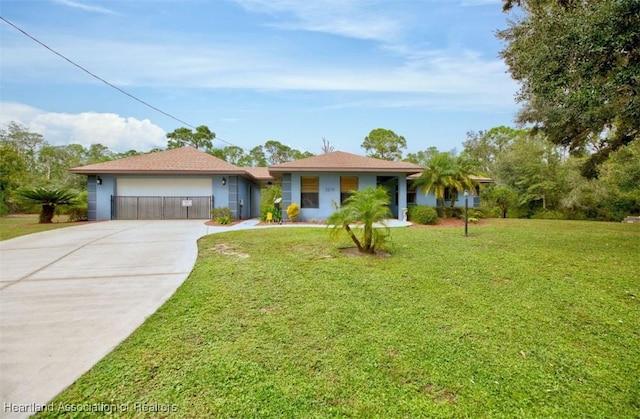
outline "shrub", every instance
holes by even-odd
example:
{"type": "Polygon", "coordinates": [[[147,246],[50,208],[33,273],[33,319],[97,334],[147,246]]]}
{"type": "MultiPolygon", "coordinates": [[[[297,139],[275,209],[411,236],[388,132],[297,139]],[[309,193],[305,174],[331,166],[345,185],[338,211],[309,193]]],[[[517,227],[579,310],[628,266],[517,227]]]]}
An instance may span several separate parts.
{"type": "Polygon", "coordinates": [[[445,210],[445,214],[446,218],[454,218],[463,219],[464,217],[464,208],[458,207],[450,208],[452,207],[447,207],[445,210]]]}
{"type": "Polygon", "coordinates": [[[565,218],[564,214],[558,211],[550,210],[539,210],[535,212],[534,212],[531,218],[534,219],[560,220],[565,219],[565,218]]]}
{"type": "MultiPolygon", "coordinates": [[[[267,213],[271,212],[274,216],[275,221],[275,200],[282,197],[282,189],[280,185],[273,185],[261,189],[261,195],[260,212],[262,221],[266,221],[266,217],[267,213]]],[[[278,214],[281,212],[277,210],[278,214]]]]}
{"type": "Polygon", "coordinates": [[[435,224],[438,219],[437,212],[435,208],[426,206],[410,206],[408,212],[408,216],[410,221],[420,224],[435,224]]]}
{"type": "Polygon", "coordinates": [[[211,209],[212,219],[219,224],[229,224],[233,218],[232,211],[227,207],[220,207],[211,209]]]}
{"type": "Polygon", "coordinates": [[[287,207],[286,212],[288,217],[291,221],[295,221],[299,215],[299,213],[300,209],[298,204],[296,203],[292,203],[287,207]]]}
{"type": "Polygon", "coordinates": [[[67,208],[66,214],[67,212],[69,222],[73,222],[86,221],[88,220],[88,211],[86,205],[80,205],[78,206],[74,206],[67,208]]]}

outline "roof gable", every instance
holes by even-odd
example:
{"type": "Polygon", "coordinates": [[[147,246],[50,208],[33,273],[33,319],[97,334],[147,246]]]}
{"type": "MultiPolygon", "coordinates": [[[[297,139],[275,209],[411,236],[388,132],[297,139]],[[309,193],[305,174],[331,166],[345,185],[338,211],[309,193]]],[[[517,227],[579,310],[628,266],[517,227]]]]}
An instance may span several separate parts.
{"type": "Polygon", "coordinates": [[[302,159],[275,165],[269,167],[269,172],[296,172],[307,171],[330,172],[379,172],[402,173],[415,173],[420,172],[424,169],[416,164],[400,161],[391,161],[367,157],[340,151],[327,153],[302,159]]]}
{"type": "Polygon", "coordinates": [[[178,148],[146,154],[105,162],[78,167],[70,169],[71,173],[86,174],[113,173],[144,173],[157,174],[164,173],[187,174],[191,173],[210,174],[220,173],[233,174],[245,174],[244,170],[223,160],[192,147],[178,148]]]}

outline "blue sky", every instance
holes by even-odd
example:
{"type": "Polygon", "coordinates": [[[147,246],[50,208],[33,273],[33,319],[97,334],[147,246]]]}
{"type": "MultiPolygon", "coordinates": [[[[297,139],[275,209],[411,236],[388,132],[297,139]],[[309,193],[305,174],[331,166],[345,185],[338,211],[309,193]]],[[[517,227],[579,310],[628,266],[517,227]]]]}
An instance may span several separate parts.
{"type": "MultiPolygon", "coordinates": [[[[338,150],[363,154],[360,144],[373,128],[388,128],[407,139],[407,154],[434,146],[441,150],[460,149],[468,131],[478,131],[501,125],[512,125],[517,106],[513,99],[517,89],[498,53],[503,47],[493,34],[506,26],[508,17],[501,12],[501,0],[109,0],[0,0],[0,15],[50,47],[108,81],[160,109],[192,125],[207,125],[219,138],[247,149],[273,139],[298,149],[319,153],[324,137],[338,150]]],[[[165,134],[183,125],[106,86],[0,21],[0,125],[14,120],[43,135],[50,144],[101,143],[115,151],[145,150],[166,145],[165,134]]]]}

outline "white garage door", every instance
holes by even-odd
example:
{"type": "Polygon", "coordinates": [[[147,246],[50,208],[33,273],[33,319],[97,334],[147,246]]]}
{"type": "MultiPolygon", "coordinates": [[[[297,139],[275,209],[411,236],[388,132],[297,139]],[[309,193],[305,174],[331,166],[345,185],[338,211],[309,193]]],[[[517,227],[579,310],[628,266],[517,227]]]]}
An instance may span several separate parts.
{"type": "Polygon", "coordinates": [[[212,206],[212,178],[118,178],[117,183],[117,195],[113,200],[112,214],[115,219],[205,219],[210,218],[210,213],[212,206]]]}
{"type": "Polygon", "coordinates": [[[177,178],[118,178],[117,183],[117,195],[122,196],[206,196],[212,195],[212,178],[187,178],[183,179],[177,178]]]}

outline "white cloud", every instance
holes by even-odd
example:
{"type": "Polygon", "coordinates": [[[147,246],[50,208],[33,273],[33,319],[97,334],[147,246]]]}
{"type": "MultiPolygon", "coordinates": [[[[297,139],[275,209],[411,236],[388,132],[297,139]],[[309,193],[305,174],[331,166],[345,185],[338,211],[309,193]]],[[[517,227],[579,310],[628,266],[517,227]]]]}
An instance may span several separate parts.
{"type": "Polygon", "coordinates": [[[386,14],[376,11],[376,3],[369,0],[320,0],[310,1],[288,0],[236,0],[244,9],[257,13],[264,13],[273,15],[276,20],[271,26],[282,29],[321,32],[358,39],[388,41],[395,38],[403,30],[402,23],[386,14]]]}
{"type": "Polygon", "coordinates": [[[31,131],[41,133],[47,142],[53,145],[63,145],[75,143],[88,147],[92,144],[99,143],[107,147],[112,151],[121,152],[133,149],[140,151],[145,151],[153,148],[166,146],[166,132],[148,119],[141,120],[131,117],[124,117],[111,113],[105,113],[85,112],[77,114],[47,112],[24,104],[8,102],[0,102],[0,123],[4,126],[13,120],[25,126],[31,131]]]}
{"type": "MultiPolygon", "coordinates": [[[[501,90],[515,86],[505,72],[507,67],[498,59],[489,60],[472,51],[446,50],[422,50],[398,45],[385,47],[388,52],[403,57],[375,66],[364,66],[356,60],[331,61],[310,57],[305,62],[283,51],[261,52],[250,46],[201,45],[189,47],[170,45],[137,44],[74,39],[62,43],[63,49],[72,51],[72,56],[103,78],[118,86],[175,87],[223,89],[227,88],[326,91],[411,92],[484,92],[491,95],[491,89],[501,90]]],[[[55,76],[56,80],[97,82],[88,75],[78,77],[79,71],[55,56],[43,63],[41,51],[7,45],[6,55],[16,57],[1,64],[7,78],[28,76],[36,78],[55,76]]]]}
{"type": "Polygon", "coordinates": [[[100,6],[94,6],[81,3],[81,2],[69,0],[54,0],[55,2],[66,6],[75,8],[90,12],[97,13],[114,15],[118,15],[118,13],[110,9],[105,8],[100,6]]]}

